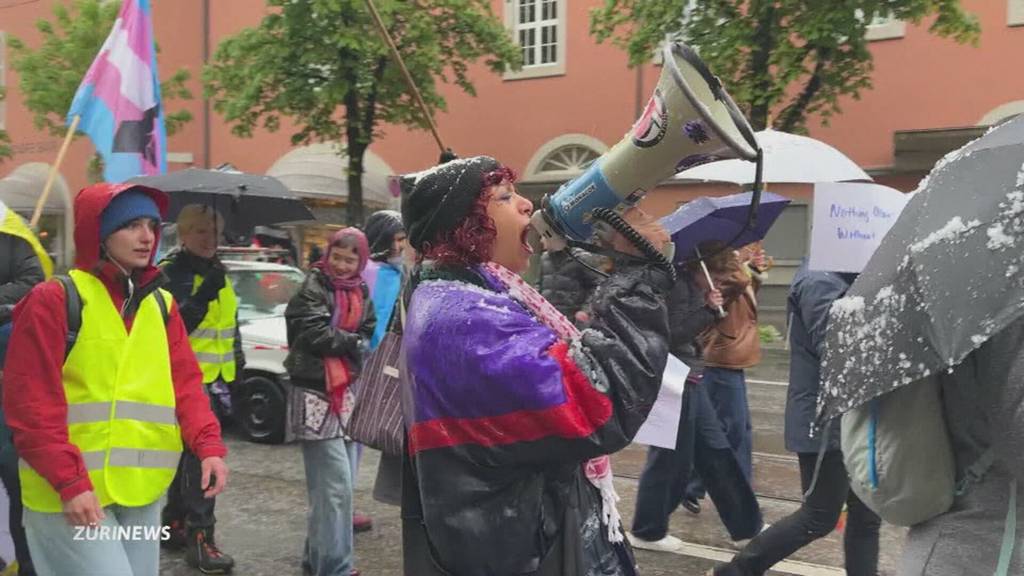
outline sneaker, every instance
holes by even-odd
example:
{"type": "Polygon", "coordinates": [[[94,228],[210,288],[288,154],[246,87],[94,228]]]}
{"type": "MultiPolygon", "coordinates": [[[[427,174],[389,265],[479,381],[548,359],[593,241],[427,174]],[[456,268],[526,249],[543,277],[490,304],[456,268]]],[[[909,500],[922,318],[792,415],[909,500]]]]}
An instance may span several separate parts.
{"type": "Polygon", "coordinates": [[[185,557],[186,563],[193,568],[198,568],[203,574],[227,574],[231,572],[235,563],[232,557],[220,551],[214,542],[212,529],[199,529],[191,536],[187,545],[185,557]]]}
{"type": "Polygon", "coordinates": [[[702,507],[699,499],[690,497],[685,497],[682,502],[682,505],[685,509],[693,514],[697,515],[701,513],[702,507]]]}
{"type": "Polygon", "coordinates": [[[658,552],[665,552],[682,553],[685,545],[683,541],[678,538],[671,535],[667,535],[659,540],[653,541],[645,540],[635,536],[631,533],[627,533],[630,542],[634,548],[658,552]]]}
{"type": "Polygon", "coordinates": [[[355,513],[353,515],[353,533],[359,533],[369,531],[373,529],[373,522],[371,517],[363,514],[355,513]]]}

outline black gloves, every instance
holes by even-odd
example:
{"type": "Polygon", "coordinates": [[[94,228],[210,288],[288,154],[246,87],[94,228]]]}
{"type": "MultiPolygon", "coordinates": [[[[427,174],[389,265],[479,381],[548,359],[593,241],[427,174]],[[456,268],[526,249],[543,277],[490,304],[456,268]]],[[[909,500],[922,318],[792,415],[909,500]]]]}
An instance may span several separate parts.
{"type": "Polygon", "coordinates": [[[225,286],[226,278],[224,269],[220,267],[214,267],[205,275],[202,283],[194,296],[203,301],[211,301],[217,299],[219,291],[225,286]]]}

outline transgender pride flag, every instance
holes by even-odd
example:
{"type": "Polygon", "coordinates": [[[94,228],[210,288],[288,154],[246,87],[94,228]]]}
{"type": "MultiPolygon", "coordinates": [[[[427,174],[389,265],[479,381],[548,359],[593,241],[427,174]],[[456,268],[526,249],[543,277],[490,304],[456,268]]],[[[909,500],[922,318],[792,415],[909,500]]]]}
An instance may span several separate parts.
{"type": "Polygon", "coordinates": [[[105,161],[104,178],[110,182],[121,182],[136,176],[166,173],[166,139],[152,27],[150,0],[125,0],[112,30],[79,87],[67,116],[66,123],[70,126],[75,116],[81,116],[78,130],[88,135],[105,161]]]}

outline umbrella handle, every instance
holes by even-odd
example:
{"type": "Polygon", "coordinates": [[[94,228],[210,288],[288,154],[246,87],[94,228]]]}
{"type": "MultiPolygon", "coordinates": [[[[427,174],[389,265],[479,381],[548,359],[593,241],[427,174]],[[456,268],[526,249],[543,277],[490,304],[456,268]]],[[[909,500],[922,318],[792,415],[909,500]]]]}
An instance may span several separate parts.
{"type": "MultiPolygon", "coordinates": [[[[700,264],[703,271],[706,279],[711,290],[716,290],[712,278],[706,265],[704,260],[700,259],[700,264]]],[[[728,314],[721,306],[717,306],[717,315],[719,319],[727,318],[728,314]]]]}

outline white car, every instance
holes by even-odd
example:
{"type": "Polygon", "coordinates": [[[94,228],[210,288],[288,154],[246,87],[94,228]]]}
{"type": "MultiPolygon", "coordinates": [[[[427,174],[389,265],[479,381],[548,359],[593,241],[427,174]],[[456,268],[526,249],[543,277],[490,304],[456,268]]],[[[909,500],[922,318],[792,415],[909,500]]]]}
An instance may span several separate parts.
{"type": "Polygon", "coordinates": [[[233,417],[252,441],[266,443],[284,442],[290,383],[283,364],[288,352],[288,345],[284,313],[288,302],[301,286],[305,276],[301,270],[291,266],[257,261],[223,260],[227,270],[227,277],[232,284],[238,300],[238,317],[243,350],[246,362],[240,385],[236,385],[232,391],[233,417]]]}

